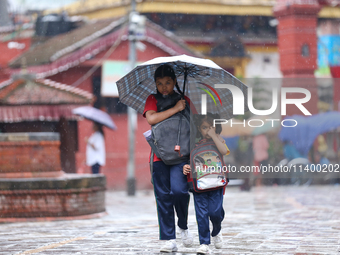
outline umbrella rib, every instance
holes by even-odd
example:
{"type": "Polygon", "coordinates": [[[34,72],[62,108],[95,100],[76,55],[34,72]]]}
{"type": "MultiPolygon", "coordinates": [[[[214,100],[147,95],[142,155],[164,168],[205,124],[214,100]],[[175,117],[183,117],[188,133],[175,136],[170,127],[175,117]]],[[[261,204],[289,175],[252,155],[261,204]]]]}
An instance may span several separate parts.
{"type": "Polygon", "coordinates": [[[198,68],[198,66],[193,64],[189,66],[182,66],[178,64],[174,63],[174,67],[175,65],[177,75],[180,76],[184,75],[185,71],[187,71],[187,75],[193,78],[197,77],[198,76],[211,76],[207,73],[202,75],[202,71],[203,72],[207,70],[207,68],[203,68],[203,69],[198,68]]]}

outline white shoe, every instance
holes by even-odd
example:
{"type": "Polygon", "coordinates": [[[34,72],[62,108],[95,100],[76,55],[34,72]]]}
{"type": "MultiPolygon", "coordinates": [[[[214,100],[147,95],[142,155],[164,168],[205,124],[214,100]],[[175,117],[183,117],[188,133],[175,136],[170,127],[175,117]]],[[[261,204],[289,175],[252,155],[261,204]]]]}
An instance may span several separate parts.
{"type": "Polygon", "coordinates": [[[198,253],[196,254],[209,254],[210,252],[209,246],[205,244],[201,244],[199,248],[198,248],[196,252],[198,253]]]}
{"type": "Polygon", "coordinates": [[[175,252],[179,249],[177,249],[177,245],[175,239],[170,240],[166,241],[164,245],[161,247],[160,252],[166,252],[168,253],[175,252]]]}
{"type": "Polygon", "coordinates": [[[182,241],[184,246],[187,247],[188,247],[192,246],[193,242],[193,238],[189,230],[189,229],[184,230],[184,229],[179,228],[179,233],[180,231],[182,241]]]}
{"type": "Polygon", "coordinates": [[[221,231],[216,236],[212,237],[213,241],[214,244],[216,249],[221,249],[223,244],[223,239],[221,231]]]}

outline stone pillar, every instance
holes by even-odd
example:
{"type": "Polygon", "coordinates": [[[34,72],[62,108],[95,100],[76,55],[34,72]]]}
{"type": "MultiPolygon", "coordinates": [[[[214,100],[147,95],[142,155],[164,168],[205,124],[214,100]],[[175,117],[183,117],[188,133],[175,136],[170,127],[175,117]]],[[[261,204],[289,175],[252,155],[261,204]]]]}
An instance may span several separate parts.
{"type": "Polygon", "coordinates": [[[333,109],[337,111],[340,111],[340,65],[338,66],[332,66],[330,67],[332,76],[333,78],[333,109]]]}
{"type": "MultiPolygon", "coordinates": [[[[278,36],[278,43],[280,58],[280,68],[284,77],[282,87],[296,87],[308,89],[311,93],[312,99],[303,105],[313,114],[318,113],[317,104],[318,101],[317,86],[314,76],[314,72],[317,68],[317,36],[316,32],[317,26],[317,15],[321,8],[316,0],[277,0],[274,10],[274,14],[279,22],[277,30],[278,36]]],[[[287,115],[302,114],[300,110],[293,105],[287,106],[287,115]]],[[[292,96],[288,98],[301,98],[301,96],[292,96]]]]}

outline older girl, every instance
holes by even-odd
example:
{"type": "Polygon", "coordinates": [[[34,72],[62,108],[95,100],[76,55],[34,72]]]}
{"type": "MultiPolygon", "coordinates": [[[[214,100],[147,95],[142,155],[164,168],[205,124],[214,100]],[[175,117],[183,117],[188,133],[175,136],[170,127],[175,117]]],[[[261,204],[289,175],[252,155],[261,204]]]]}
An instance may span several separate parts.
{"type": "MultiPolygon", "coordinates": [[[[152,178],[157,206],[160,240],[166,241],[159,251],[164,252],[173,252],[177,251],[175,221],[175,217],[174,208],[177,214],[178,220],[177,224],[180,231],[184,246],[192,246],[193,240],[187,225],[189,200],[190,198],[186,178],[182,173],[182,169],[185,162],[174,165],[167,165],[159,158],[154,153],[151,158],[153,158],[153,165],[152,178]]],[[[189,98],[181,99],[177,92],[174,91],[175,86],[180,94],[183,94],[178,85],[175,73],[170,65],[164,64],[157,68],[154,75],[154,79],[157,90],[157,94],[153,94],[148,97],[146,101],[143,115],[147,120],[150,125],[154,125],[185,109],[187,103],[191,104],[189,98]]]]}

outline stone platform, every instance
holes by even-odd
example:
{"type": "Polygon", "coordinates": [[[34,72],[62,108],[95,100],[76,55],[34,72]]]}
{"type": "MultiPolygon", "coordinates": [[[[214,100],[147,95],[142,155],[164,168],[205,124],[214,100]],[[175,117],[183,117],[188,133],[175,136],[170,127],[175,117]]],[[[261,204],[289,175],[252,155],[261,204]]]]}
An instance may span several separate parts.
{"type": "Polygon", "coordinates": [[[89,174],[87,175],[66,174],[57,178],[48,178],[44,179],[40,178],[18,179],[0,179],[0,222],[10,222],[12,218],[25,218],[25,221],[37,217],[65,217],[86,215],[105,212],[105,191],[106,181],[105,176],[100,174],[96,175],[89,174]]]}
{"type": "Polygon", "coordinates": [[[58,133],[4,133],[0,135],[0,222],[27,221],[32,220],[32,221],[50,218],[85,217],[94,216],[105,212],[105,201],[106,179],[105,175],[99,174],[95,175],[91,174],[84,175],[72,174],[66,174],[62,171],[60,161],[60,142],[58,133]]]}

